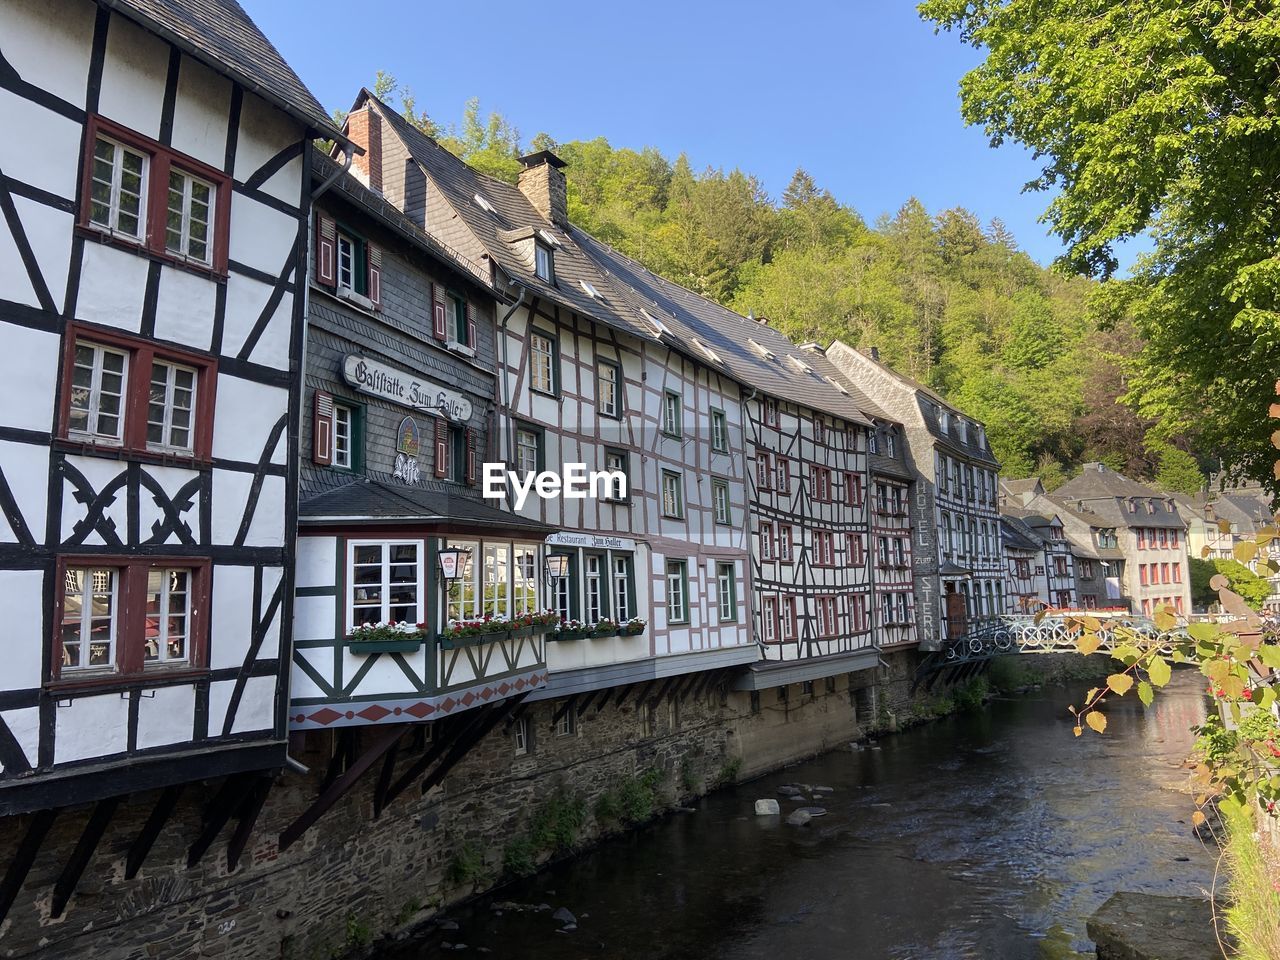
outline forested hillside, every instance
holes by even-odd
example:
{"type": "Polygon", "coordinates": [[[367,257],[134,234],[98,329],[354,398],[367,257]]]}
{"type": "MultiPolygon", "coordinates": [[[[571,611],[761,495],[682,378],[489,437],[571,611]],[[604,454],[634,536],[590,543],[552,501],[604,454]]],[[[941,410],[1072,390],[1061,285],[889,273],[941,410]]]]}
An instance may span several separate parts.
{"type": "MultiPolygon", "coordinates": [[[[571,221],[667,277],[743,313],[763,317],[799,342],[842,339],[854,345],[879,347],[883,360],[934,388],[971,415],[984,420],[1007,477],[1040,473],[1052,487],[1089,460],[1102,460],[1132,476],[1189,492],[1200,487],[1201,472],[1192,456],[1149,435],[1148,425],[1118,400],[1126,390],[1126,364],[1138,349],[1133,330],[1121,322],[1101,331],[1087,309],[1095,283],[1046,270],[1017,249],[1016,240],[998,220],[984,225],[964,208],[928,212],[915,198],[870,223],[798,169],[781,197],[771,199],[755,178],[739,169],[694,171],[683,155],[672,159],[651,148],[614,147],[605,140],[558,142],[541,133],[524,145],[516,129],[497,113],[482,120],[476,102],[468,104],[461,124],[444,129],[415,111],[413,99],[400,90],[398,103],[407,116],[454,152],[493,176],[515,181],[519,154],[551,147],[567,162],[571,221]]],[[[395,103],[395,80],[381,74],[376,92],[395,103]]]]}

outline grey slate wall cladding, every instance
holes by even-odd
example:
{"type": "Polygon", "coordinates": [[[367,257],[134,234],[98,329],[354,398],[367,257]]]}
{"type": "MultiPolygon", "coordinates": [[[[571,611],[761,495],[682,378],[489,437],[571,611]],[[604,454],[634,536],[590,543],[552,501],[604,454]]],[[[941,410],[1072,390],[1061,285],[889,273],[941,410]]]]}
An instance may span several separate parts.
{"type": "Polygon", "coordinates": [[[302,500],[360,478],[356,473],[313,464],[313,401],[315,390],[330,392],[335,398],[363,406],[365,476],[389,481],[396,453],[397,430],[406,415],[417,421],[421,442],[419,461],[424,487],[446,489],[451,493],[479,497],[479,489],[439,480],[434,477],[434,416],[355,391],[342,377],[343,358],[355,352],[403,369],[438,384],[468,394],[474,413],[467,425],[475,431],[477,458],[481,464],[487,457],[494,410],[495,327],[493,302],[455,272],[428,259],[428,255],[339,199],[325,197],[318,208],[382,247],[382,312],[366,311],[313,285],[309,291],[309,326],[303,414],[300,435],[302,461],[300,496],[302,500]],[[477,337],[474,361],[446,349],[432,337],[430,297],[433,281],[468,299],[475,309],[477,337]]]}

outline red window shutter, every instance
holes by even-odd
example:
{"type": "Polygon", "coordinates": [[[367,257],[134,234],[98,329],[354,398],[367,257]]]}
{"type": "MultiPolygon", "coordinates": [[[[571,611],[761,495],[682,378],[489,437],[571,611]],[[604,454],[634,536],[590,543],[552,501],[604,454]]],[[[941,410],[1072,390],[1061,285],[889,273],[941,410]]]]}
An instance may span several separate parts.
{"type": "Polygon", "coordinates": [[[442,419],[435,419],[435,468],[434,473],[437,478],[444,478],[448,472],[448,427],[442,419]]]}
{"type": "Polygon", "coordinates": [[[432,284],[432,300],[433,332],[435,339],[442,341],[447,340],[446,306],[443,287],[438,284],[432,284]]]}
{"type": "Polygon", "coordinates": [[[381,309],[381,278],[382,252],[380,248],[373,245],[367,245],[367,254],[368,296],[376,308],[381,309]]]}
{"type": "Polygon", "coordinates": [[[317,390],[314,394],[313,445],[313,460],[317,465],[332,465],[333,451],[333,398],[331,394],[317,390]]]}
{"type": "Polygon", "coordinates": [[[475,313],[474,306],[469,302],[466,307],[467,327],[467,345],[474,349],[477,344],[477,335],[475,313]]]}
{"type": "Polygon", "coordinates": [[[466,480],[468,484],[475,485],[477,474],[477,463],[475,433],[473,429],[469,427],[466,430],[467,461],[466,466],[466,480]]]}
{"type": "Polygon", "coordinates": [[[316,258],[315,269],[317,282],[323,286],[336,287],[336,222],[331,218],[318,213],[316,217],[316,258]]]}

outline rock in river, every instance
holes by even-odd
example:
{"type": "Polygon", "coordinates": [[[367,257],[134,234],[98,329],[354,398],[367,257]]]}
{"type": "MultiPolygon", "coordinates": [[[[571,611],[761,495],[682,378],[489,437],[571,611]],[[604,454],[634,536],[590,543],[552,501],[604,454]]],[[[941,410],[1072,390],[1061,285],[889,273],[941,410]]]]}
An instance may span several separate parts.
{"type": "Polygon", "coordinates": [[[804,808],[793,811],[786,819],[787,823],[794,826],[803,826],[808,824],[812,818],[811,814],[804,808]]]}
{"type": "Polygon", "coordinates": [[[755,803],[755,811],[756,815],[761,816],[778,815],[780,812],[780,807],[778,801],[772,798],[766,798],[764,799],[758,799],[755,803]]]}

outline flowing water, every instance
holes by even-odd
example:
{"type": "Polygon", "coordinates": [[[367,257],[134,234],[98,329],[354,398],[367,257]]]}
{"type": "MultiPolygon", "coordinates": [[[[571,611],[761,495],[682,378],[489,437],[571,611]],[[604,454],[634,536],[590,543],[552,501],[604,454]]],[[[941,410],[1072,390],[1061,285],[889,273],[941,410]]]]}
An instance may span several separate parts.
{"type": "Polygon", "coordinates": [[[541,960],[783,959],[898,960],[969,958],[988,960],[1050,960],[1093,954],[1084,930],[1087,917],[1115,890],[1198,896],[1212,885],[1214,857],[1189,830],[1191,804],[1181,763],[1191,748],[1190,726],[1202,721],[1207,706],[1195,674],[1182,672],[1146,713],[1132,696],[1108,704],[1108,735],[1073,738],[1066,704],[1081,701],[1082,688],[1051,687],[881,740],[874,748],[838,751],[702,800],[694,813],[678,813],[448,915],[459,929],[436,929],[383,953],[384,960],[476,955],[541,960]],[[784,812],[815,801],[788,801],[774,791],[793,782],[834,788],[819,802],[828,812],[802,828],[752,814],[755,798],[778,796],[784,812]],[[567,933],[549,911],[494,910],[499,901],[567,908],[577,917],[577,928],[567,933]]]}

